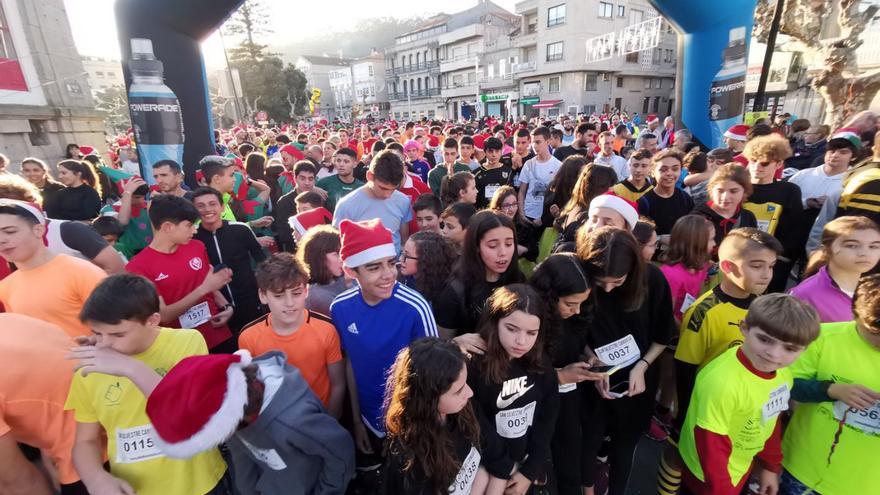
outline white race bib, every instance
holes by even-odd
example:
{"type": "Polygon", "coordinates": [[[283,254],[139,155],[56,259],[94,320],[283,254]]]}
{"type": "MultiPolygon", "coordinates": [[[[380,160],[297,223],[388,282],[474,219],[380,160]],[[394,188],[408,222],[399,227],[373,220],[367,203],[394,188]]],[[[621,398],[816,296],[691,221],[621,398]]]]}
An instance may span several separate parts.
{"type": "Polygon", "coordinates": [[[192,307],[179,317],[179,322],[182,329],[195,329],[199,326],[209,321],[211,317],[209,306],[207,301],[204,301],[192,307]]]}
{"type": "Polygon", "coordinates": [[[155,440],[156,434],[151,424],[116,430],[116,457],[115,462],[121,464],[134,463],[157,458],[164,457],[155,440]]]}
{"type": "Polygon", "coordinates": [[[495,193],[500,187],[499,185],[488,185],[485,187],[485,191],[484,195],[485,199],[491,200],[494,197],[495,193]]]}
{"type": "Polygon", "coordinates": [[[692,294],[686,293],[679,311],[683,314],[687,311],[690,306],[696,301],[696,298],[691,295],[692,294]]]}
{"type": "Polygon", "coordinates": [[[523,407],[515,409],[499,411],[496,415],[496,430],[501,437],[511,439],[523,437],[534,420],[534,414],[536,407],[536,402],[534,401],[523,407]]]}
{"type": "Polygon", "coordinates": [[[481,458],[479,451],[474,447],[472,447],[455,479],[454,483],[449,487],[448,492],[451,495],[470,495],[472,487],[479,469],[481,458]]]}
{"type": "Polygon", "coordinates": [[[876,402],[868,409],[863,411],[851,408],[841,401],[836,401],[833,408],[834,416],[838,421],[842,421],[846,412],[846,424],[863,432],[872,435],[880,435],[880,401],[876,402]]]}
{"type": "Polygon", "coordinates": [[[640,350],[637,345],[633,336],[630,334],[625,337],[616,341],[596,349],[595,352],[602,362],[608,365],[615,366],[626,367],[635,362],[641,357],[640,350]]]}
{"type": "Polygon", "coordinates": [[[255,457],[255,458],[264,463],[272,470],[279,471],[286,469],[287,465],[280,456],[275,449],[265,449],[259,448],[249,443],[239,436],[239,439],[255,457]]]}
{"type": "Polygon", "coordinates": [[[768,421],[776,417],[782,412],[789,408],[790,390],[787,384],[783,384],[771,392],[768,401],[762,406],[762,422],[766,423],[768,421]]]}
{"type": "Polygon", "coordinates": [[[558,388],[558,392],[561,394],[568,393],[574,391],[577,387],[577,383],[569,383],[567,384],[559,384],[558,388]]]}

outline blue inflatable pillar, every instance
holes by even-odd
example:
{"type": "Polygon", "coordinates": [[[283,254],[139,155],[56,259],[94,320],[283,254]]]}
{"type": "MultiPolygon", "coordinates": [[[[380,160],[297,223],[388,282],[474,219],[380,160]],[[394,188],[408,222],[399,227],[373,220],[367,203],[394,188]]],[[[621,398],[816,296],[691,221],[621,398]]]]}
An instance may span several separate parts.
{"type": "Polygon", "coordinates": [[[683,63],[682,78],[678,83],[681,88],[681,121],[706,148],[723,147],[723,133],[732,125],[741,123],[744,111],[745,83],[749,42],[751,37],[756,0],[727,0],[722,2],[667,0],[652,0],[652,4],[670,22],[678,28],[683,38],[683,52],[679,54],[679,63],[683,63]]]}

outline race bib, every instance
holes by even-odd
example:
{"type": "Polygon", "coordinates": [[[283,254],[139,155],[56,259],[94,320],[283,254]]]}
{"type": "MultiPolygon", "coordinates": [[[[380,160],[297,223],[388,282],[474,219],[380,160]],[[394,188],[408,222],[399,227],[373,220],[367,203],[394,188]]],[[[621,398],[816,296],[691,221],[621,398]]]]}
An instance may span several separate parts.
{"type": "Polygon", "coordinates": [[[195,329],[199,326],[209,321],[211,317],[209,306],[207,301],[204,301],[192,307],[179,317],[179,322],[182,329],[195,329]]]}
{"type": "Polygon", "coordinates": [[[640,350],[637,345],[633,336],[630,334],[625,337],[616,341],[596,349],[595,350],[596,355],[607,365],[615,366],[626,367],[635,362],[641,357],[640,350]]]}
{"type": "Polygon", "coordinates": [[[286,469],[287,466],[275,449],[265,449],[259,448],[249,443],[239,436],[239,439],[254,456],[255,458],[264,463],[272,470],[279,471],[286,469]]]}
{"type": "Polygon", "coordinates": [[[762,406],[762,422],[766,423],[768,421],[776,417],[782,412],[789,408],[790,390],[787,384],[783,384],[771,392],[768,401],[762,406]]]}
{"type": "Polygon", "coordinates": [[[843,401],[836,401],[833,408],[834,416],[838,421],[843,421],[845,415],[845,423],[850,426],[870,435],[880,435],[880,401],[876,402],[868,409],[864,411],[849,407],[843,401]]]}
{"type": "Polygon", "coordinates": [[[156,435],[151,424],[140,426],[116,430],[116,457],[115,462],[121,464],[134,463],[164,457],[155,440],[156,435]]]}
{"type": "Polygon", "coordinates": [[[558,392],[561,394],[568,393],[573,391],[577,389],[577,384],[575,383],[570,383],[566,384],[559,384],[558,388],[558,392]]]}
{"type": "Polygon", "coordinates": [[[757,220],[757,228],[763,232],[768,233],[769,233],[770,225],[771,221],[769,220],[757,220]]]}
{"type": "Polygon", "coordinates": [[[448,492],[451,495],[469,495],[479,469],[481,458],[479,451],[474,447],[472,447],[455,479],[454,483],[449,487],[448,492]]]}
{"type": "Polygon", "coordinates": [[[687,310],[696,300],[696,298],[691,295],[692,294],[686,293],[684,299],[680,308],[680,311],[683,315],[687,310]]]}
{"type": "Polygon", "coordinates": [[[534,401],[523,407],[515,409],[499,411],[496,415],[496,430],[501,437],[511,439],[523,437],[533,422],[536,406],[536,402],[534,401]]]}
{"type": "Polygon", "coordinates": [[[484,195],[485,199],[491,200],[494,197],[495,193],[500,187],[499,185],[488,185],[485,187],[485,191],[484,195]]]}

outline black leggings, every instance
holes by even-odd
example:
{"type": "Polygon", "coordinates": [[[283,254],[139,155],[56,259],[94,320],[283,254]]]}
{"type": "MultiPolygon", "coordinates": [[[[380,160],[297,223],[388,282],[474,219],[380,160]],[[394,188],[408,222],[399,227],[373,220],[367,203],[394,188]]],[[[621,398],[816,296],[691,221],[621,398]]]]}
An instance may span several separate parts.
{"type": "MultiPolygon", "coordinates": [[[[583,442],[582,470],[584,474],[582,482],[584,486],[595,486],[597,475],[596,457],[607,433],[611,439],[608,454],[608,461],[610,465],[610,495],[624,495],[632,467],[636,446],[649,424],[653,411],[658,382],[658,375],[652,368],[646,375],[646,391],[632,398],[627,397],[611,400],[602,399],[594,387],[584,387],[584,401],[582,410],[583,442]]],[[[623,370],[617,373],[627,372],[623,370]]]]}
{"type": "Polygon", "coordinates": [[[551,445],[558,495],[581,495],[582,465],[581,459],[582,441],[581,409],[582,393],[581,388],[594,385],[588,382],[584,382],[570,392],[560,394],[560,406],[554,434],[551,445]]]}

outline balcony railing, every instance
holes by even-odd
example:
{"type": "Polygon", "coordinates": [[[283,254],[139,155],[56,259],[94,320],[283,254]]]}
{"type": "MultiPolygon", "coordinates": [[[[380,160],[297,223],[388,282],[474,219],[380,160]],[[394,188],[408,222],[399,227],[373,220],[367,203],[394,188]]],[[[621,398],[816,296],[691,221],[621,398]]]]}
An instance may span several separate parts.
{"type": "Polygon", "coordinates": [[[512,73],[518,73],[532,71],[536,70],[536,61],[530,61],[524,62],[519,63],[511,64],[511,69],[512,73]]]}
{"type": "Polygon", "coordinates": [[[427,88],[429,89],[413,90],[415,91],[403,92],[389,93],[389,100],[399,101],[400,100],[415,99],[436,96],[440,96],[440,88],[427,88]]]}
{"type": "Polygon", "coordinates": [[[435,59],[424,62],[420,62],[416,64],[407,65],[386,69],[386,77],[392,77],[396,75],[412,73],[439,68],[439,61],[435,59]]]}

